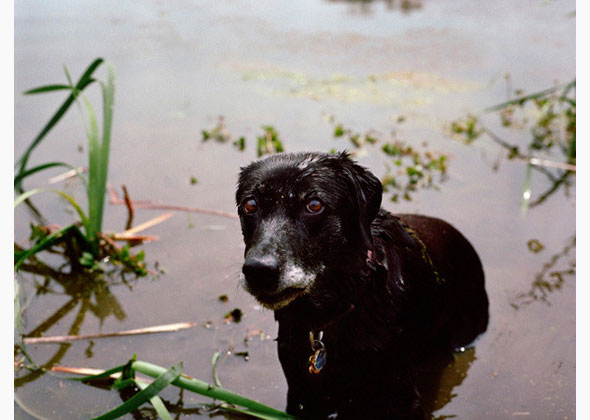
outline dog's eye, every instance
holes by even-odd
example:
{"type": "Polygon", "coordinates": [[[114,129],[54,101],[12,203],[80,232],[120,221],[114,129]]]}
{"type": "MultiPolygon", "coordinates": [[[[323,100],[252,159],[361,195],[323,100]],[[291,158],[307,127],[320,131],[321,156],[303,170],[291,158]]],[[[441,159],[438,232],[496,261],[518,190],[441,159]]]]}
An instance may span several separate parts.
{"type": "Polygon", "coordinates": [[[323,204],[320,200],[316,199],[312,199],[308,201],[306,206],[306,210],[311,213],[317,214],[323,210],[324,208],[323,204]]]}
{"type": "Polygon", "coordinates": [[[248,199],[243,205],[243,210],[245,214],[250,214],[254,213],[257,209],[257,203],[255,199],[248,199]]]}

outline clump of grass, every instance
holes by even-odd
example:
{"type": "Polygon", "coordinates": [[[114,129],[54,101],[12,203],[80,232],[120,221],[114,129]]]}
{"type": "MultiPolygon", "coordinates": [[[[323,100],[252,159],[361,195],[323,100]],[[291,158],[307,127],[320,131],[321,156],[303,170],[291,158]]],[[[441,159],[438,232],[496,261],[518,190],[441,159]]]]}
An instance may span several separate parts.
{"type": "Polygon", "coordinates": [[[70,91],[69,96],[25,151],[17,163],[17,171],[14,181],[15,190],[20,194],[15,200],[14,207],[25,201],[40,217],[40,213],[30,202],[31,197],[42,192],[53,192],[65,198],[79,216],[79,222],[50,232],[44,235],[33,235],[35,242],[31,248],[16,250],[14,256],[15,269],[19,268],[24,261],[39,252],[59,244],[65,246],[65,254],[70,258],[73,266],[97,267],[95,263],[105,256],[110,256],[133,268],[137,273],[144,273],[144,268],[140,258],[131,257],[127,248],[103,246],[102,226],[108,169],[115,92],[114,71],[113,66],[106,62],[107,79],[105,83],[100,82],[102,94],[102,132],[91,104],[82,91],[96,80],[92,76],[94,72],[105,60],[99,58],[92,62],[74,86],[67,68],[64,68],[68,84],[55,84],[40,87],[24,92],[29,95],[60,91],[70,91]],[[86,187],[88,207],[86,211],[69,195],[62,191],[40,188],[24,191],[23,181],[31,175],[47,169],[62,166],[73,168],[69,164],[61,162],[50,162],[27,169],[27,164],[32,152],[46,137],[49,132],[61,119],[75,101],[85,113],[86,133],[88,144],[88,176],[78,174],[86,187]]]}
{"type": "MultiPolygon", "coordinates": [[[[134,356],[127,364],[116,367],[99,374],[76,379],[87,382],[106,380],[113,375],[119,374],[118,379],[112,383],[111,387],[118,390],[122,390],[131,387],[136,387],[141,390],[119,406],[109,412],[95,418],[95,420],[104,420],[115,419],[132,412],[143,404],[150,403],[162,419],[172,419],[171,415],[158,395],[163,389],[170,385],[211,398],[215,400],[225,402],[218,407],[224,410],[266,420],[295,419],[291,415],[240,395],[228,390],[182,374],[182,362],[168,369],[143,361],[137,361],[134,356]],[[136,377],[136,372],[155,379],[150,384],[136,377]]],[[[213,357],[213,363],[217,362],[213,357]]]]}

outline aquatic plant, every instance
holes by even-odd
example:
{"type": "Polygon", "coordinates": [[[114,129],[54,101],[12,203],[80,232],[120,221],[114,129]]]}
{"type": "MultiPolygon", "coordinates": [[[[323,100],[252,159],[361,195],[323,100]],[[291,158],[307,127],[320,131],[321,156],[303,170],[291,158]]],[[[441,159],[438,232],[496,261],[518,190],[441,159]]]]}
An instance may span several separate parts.
{"type": "Polygon", "coordinates": [[[257,156],[260,157],[266,154],[280,153],[284,151],[284,147],[282,142],[279,138],[278,133],[274,127],[270,125],[266,125],[262,127],[265,133],[257,137],[257,156]]]}
{"type": "Polygon", "coordinates": [[[106,242],[102,233],[102,224],[110,148],[115,88],[113,66],[106,62],[107,78],[106,83],[100,83],[102,94],[102,134],[100,131],[95,112],[90,101],[83,95],[83,90],[96,80],[92,77],[94,71],[105,61],[99,57],[91,63],[74,86],[67,68],[63,67],[69,84],[55,84],[43,86],[26,91],[28,95],[60,91],[69,91],[69,96],[27,148],[22,156],[17,162],[17,170],[14,180],[14,188],[20,195],[15,199],[14,207],[25,202],[41,220],[41,213],[30,202],[31,197],[42,192],[52,192],[60,195],[74,208],[80,219],[78,223],[52,230],[38,228],[31,237],[34,241],[34,245],[28,249],[15,248],[14,259],[15,269],[19,268],[24,261],[39,252],[59,244],[65,246],[65,253],[71,260],[73,267],[84,266],[90,268],[96,267],[95,262],[106,256],[111,256],[129,266],[138,274],[145,274],[142,256],[136,257],[129,256],[128,248],[122,248],[106,242]],[[88,175],[77,172],[86,187],[88,207],[86,213],[74,198],[60,190],[40,188],[24,191],[23,181],[30,176],[44,170],[61,166],[73,169],[72,165],[62,162],[49,162],[28,169],[27,164],[32,152],[46,137],[51,130],[61,119],[75,101],[85,110],[86,134],[88,142],[88,175]]]}
{"type": "MultiPolygon", "coordinates": [[[[202,142],[214,141],[216,143],[231,143],[234,148],[243,152],[246,148],[246,138],[242,136],[235,140],[225,123],[224,117],[220,116],[215,126],[209,130],[201,130],[202,138],[202,142]]],[[[264,131],[261,135],[257,136],[256,149],[258,157],[268,154],[278,153],[284,151],[284,147],[282,142],[279,138],[277,130],[271,125],[263,125],[262,128],[264,131]]]]}
{"type": "Polygon", "coordinates": [[[218,143],[226,143],[231,142],[232,144],[237,150],[242,151],[245,149],[245,138],[242,136],[237,139],[232,141],[232,136],[230,132],[225,123],[224,116],[219,116],[217,123],[212,129],[208,130],[202,130],[202,142],[206,142],[212,140],[218,143]]]}
{"type": "MultiPolygon", "coordinates": [[[[334,127],[333,136],[337,139],[346,138],[353,149],[352,154],[363,151],[370,147],[381,145],[379,150],[388,157],[387,171],[381,180],[385,193],[391,193],[390,200],[396,202],[401,198],[410,201],[414,192],[426,188],[439,189],[436,177],[438,174],[438,183],[446,180],[448,156],[443,153],[430,150],[424,142],[420,148],[400,139],[392,132],[388,140],[376,130],[369,130],[364,133],[360,133],[348,128],[344,127],[342,123],[336,122],[334,116],[329,116],[328,120],[334,127]]],[[[400,116],[399,123],[404,120],[400,116]]]]}
{"type": "MultiPolygon", "coordinates": [[[[439,189],[439,183],[446,181],[446,175],[448,155],[437,151],[430,150],[424,142],[419,146],[412,145],[397,138],[393,131],[387,140],[382,134],[375,130],[369,130],[363,133],[357,132],[336,121],[334,116],[328,116],[327,120],[333,125],[333,138],[338,139],[347,139],[351,148],[350,152],[352,156],[365,152],[368,147],[380,145],[379,149],[387,158],[387,171],[381,180],[385,192],[391,193],[390,201],[398,202],[401,198],[410,201],[413,193],[421,189],[428,188],[439,189]]],[[[226,125],[223,117],[219,117],[217,124],[211,130],[202,130],[202,142],[213,141],[220,144],[231,143],[236,149],[243,151],[246,147],[246,140],[243,136],[235,140],[226,125]]],[[[258,157],[269,154],[284,152],[285,148],[276,128],[271,125],[262,125],[264,132],[257,137],[256,150],[258,157]]],[[[397,122],[403,122],[405,118],[400,115],[397,122]]],[[[332,153],[337,151],[333,148],[332,153]]]]}
{"type": "Polygon", "coordinates": [[[115,375],[119,377],[112,382],[111,387],[119,391],[131,387],[136,387],[140,390],[122,404],[109,412],[95,418],[95,420],[102,420],[115,419],[133,411],[145,403],[151,403],[161,419],[171,419],[172,417],[164,404],[158,395],[163,389],[170,385],[202,395],[225,403],[214,407],[224,410],[262,419],[294,419],[294,417],[286,413],[245,397],[221,387],[191,377],[182,373],[182,362],[168,369],[146,362],[138,360],[134,357],[126,364],[108,370],[101,373],[76,379],[81,381],[90,382],[102,380],[108,380],[115,375]],[[155,379],[150,384],[136,377],[137,372],[155,379]]]}
{"type": "Polygon", "coordinates": [[[568,83],[526,95],[520,89],[515,92],[517,97],[486,109],[479,115],[469,115],[450,123],[449,130],[452,135],[466,144],[472,144],[480,138],[488,138],[505,150],[507,159],[525,162],[527,166],[523,190],[523,210],[540,204],[561,187],[567,189],[571,184],[571,179],[575,176],[576,166],[576,79],[568,83]],[[498,116],[501,127],[508,129],[521,129],[529,126],[530,136],[524,144],[508,142],[485,125],[483,117],[491,114],[498,116]],[[532,170],[544,174],[552,185],[532,202],[531,179],[532,170]]]}
{"type": "Polygon", "coordinates": [[[398,202],[400,193],[405,200],[411,200],[411,193],[415,192],[420,188],[439,188],[435,181],[434,177],[437,172],[440,176],[440,180],[444,181],[446,175],[448,156],[439,152],[430,151],[430,150],[419,151],[410,145],[400,141],[384,144],[381,149],[385,154],[391,157],[394,167],[399,168],[394,173],[390,168],[381,180],[385,192],[390,192],[391,188],[400,192],[392,192],[391,201],[398,202]],[[399,181],[400,177],[405,179],[405,184],[400,185],[399,181]]]}

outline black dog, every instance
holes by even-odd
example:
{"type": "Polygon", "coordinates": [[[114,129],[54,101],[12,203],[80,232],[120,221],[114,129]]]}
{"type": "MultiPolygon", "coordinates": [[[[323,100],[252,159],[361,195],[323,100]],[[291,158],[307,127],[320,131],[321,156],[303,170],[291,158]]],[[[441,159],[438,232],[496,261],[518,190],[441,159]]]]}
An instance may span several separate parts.
{"type": "Polygon", "coordinates": [[[452,350],[467,345],[488,327],[488,304],[481,263],[474,249],[461,233],[442,220],[418,215],[391,214],[381,209],[382,185],[375,176],[349,159],[347,154],[298,153],[274,155],[251,164],[241,170],[236,197],[245,245],[243,286],[264,306],[275,311],[275,319],[279,322],[278,343],[279,357],[289,386],[287,411],[297,417],[315,419],[424,419],[424,412],[412,378],[416,356],[440,347],[452,350]]]}

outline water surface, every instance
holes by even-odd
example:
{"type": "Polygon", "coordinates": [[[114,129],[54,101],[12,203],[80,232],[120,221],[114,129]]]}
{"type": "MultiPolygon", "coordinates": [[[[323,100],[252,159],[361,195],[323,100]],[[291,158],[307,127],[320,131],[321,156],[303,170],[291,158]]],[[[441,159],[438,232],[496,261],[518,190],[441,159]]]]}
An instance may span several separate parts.
{"type": "MultiPolygon", "coordinates": [[[[492,314],[488,331],[444,373],[433,417],[488,418],[575,419],[575,275],[565,275],[558,288],[539,289],[534,282],[575,265],[575,190],[567,197],[562,189],[523,216],[520,207],[526,165],[503,160],[501,149],[487,140],[470,147],[450,139],[444,132],[448,122],[507,99],[506,73],[514,87],[531,93],[575,78],[575,1],[498,1],[494,2],[418,1],[410,9],[395,1],[188,1],[46,2],[26,0],[15,3],[15,157],[19,156],[63,99],[59,94],[25,97],[19,93],[34,86],[65,81],[61,64],[65,64],[75,79],[95,57],[101,56],[115,64],[117,89],[109,183],[116,188],[126,185],[133,199],[235,212],[233,197],[238,169],[257,157],[254,144],[264,125],[274,125],[288,151],[342,149],[350,145],[334,138],[328,115],[359,132],[373,129],[417,145],[427,142],[430,148],[450,154],[448,179],[439,190],[419,191],[411,201],[383,202],[387,210],[435,215],[453,223],[471,240],[483,260],[492,314]],[[234,138],[245,136],[248,147],[242,153],[227,145],[201,142],[201,130],[213,128],[221,115],[234,138]],[[541,252],[531,253],[526,242],[535,238],[545,246],[541,252]]],[[[139,358],[166,367],[183,360],[185,372],[211,382],[211,357],[217,350],[249,351],[249,361],[234,355],[221,358],[218,369],[223,386],[279,408],[285,407],[286,384],[276,355],[274,317],[237,286],[243,252],[238,222],[232,218],[177,212],[173,218],[147,232],[161,239],[144,246],[148,261],[166,269],[159,279],[147,279],[66,291],[53,280],[48,282],[52,292],[35,294],[45,276],[25,273],[19,276],[26,304],[25,333],[48,324],[45,335],[108,332],[193,320],[198,326],[178,333],[30,346],[29,351],[38,363],[108,368],[127,362],[135,352],[139,358]],[[239,307],[245,315],[241,323],[224,323],[225,313],[239,307]],[[230,298],[226,304],[217,299],[223,293],[230,298]]],[[[119,394],[67,381],[55,376],[17,373],[15,418],[81,419],[107,411],[121,402],[119,394]]],[[[59,159],[82,167],[86,162],[84,131],[79,112],[75,108],[33,155],[30,165],[59,159]]],[[[75,219],[64,202],[49,195],[34,201],[50,222],[65,225],[75,219]]],[[[125,207],[106,204],[105,231],[123,231],[126,218],[125,207]]],[[[28,239],[30,216],[22,208],[15,213],[15,239],[22,244],[28,239]]],[[[358,158],[380,177],[387,171],[384,157],[376,149],[358,158]]],[[[169,389],[162,394],[166,401],[189,410],[201,399],[169,389]]],[[[136,225],[164,212],[153,210],[137,210],[136,225]]],[[[62,185],[70,193],[83,200],[83,191],[74,179],[62,185]]],[[[542,176],[533,176],[533,195],[550,187],[542,176]]],[[[55,171],[35,177],[26,186],[44,186],[55,171]]],[[[518,140],[528,136],[527,130],[505,133],[518,140]]],[[[90,99],[98,100],[97,91],[89,91],[90,99]]]]}

